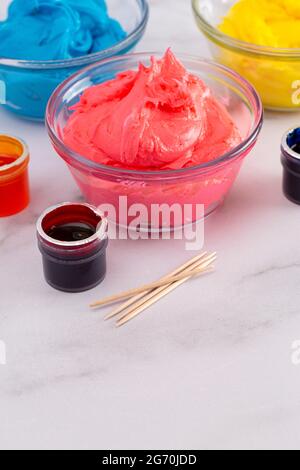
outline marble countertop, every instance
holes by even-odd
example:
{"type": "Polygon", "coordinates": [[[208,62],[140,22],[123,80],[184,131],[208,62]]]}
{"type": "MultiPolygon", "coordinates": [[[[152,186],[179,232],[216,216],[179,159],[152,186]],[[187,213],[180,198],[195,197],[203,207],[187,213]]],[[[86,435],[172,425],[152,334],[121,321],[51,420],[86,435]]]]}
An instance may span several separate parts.
{"type": "MultiPolygon", "coordinates": [[[[87,306],[91,300],[154,279],[185,260],[187,256],[179,241],[114,241],[109,246],[109,270],[106,280],[96,291],[75,295],[59,293],[47,286],[42,278],[41,261],[35,241],[35,221],[43,209],[64,200],[77,200],[80,195],[64,164],[51,149],[44,126],[20,121],[2,111],[0,115],[1,132],[22,135],[30,145],[32,201],[30,208],[20,215],[0,221],[0,340],[6,344],[6,365],[0,365],[0,448],[5,449],[165,449],[294,449],[300,446],[300,367],[292,362],[292,346],[300,337],[300,253],[298,241],[300,230],[300,209],[284,199],[281,188],[282,172],[279,155],[280,140],[284,131],[299,123],[299,114],[266,114],[264,129],[257,147],[245,163],[239,178],[225,205],[206,221],[206,249],[218,251],[219,257],[216,273],[180,288],[139,318],[120,329],[102,321],[103,312],[90,313],[87,306]]],[[[151,0],[151,19],[147,33],[138,50],[161,50],[170,45],[176,50],[204,56],[208,54],[204,41],[196,28],[187,0],[151,0]]]]}

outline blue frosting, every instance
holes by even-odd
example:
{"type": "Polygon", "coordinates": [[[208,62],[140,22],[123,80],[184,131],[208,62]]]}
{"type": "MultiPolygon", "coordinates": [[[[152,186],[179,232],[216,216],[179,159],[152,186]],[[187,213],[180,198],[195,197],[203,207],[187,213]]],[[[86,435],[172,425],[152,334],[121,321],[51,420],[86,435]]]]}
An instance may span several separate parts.
{"type": "Polygon", "coordinates": [[[0,22],[0,57],[24,60],[38,60],[42,61],[74,58],[86,55],[106,49],[124,39],[126,35],[119,22],[109,17],[105,0],[13,0],[9,8],[7,20],[0,22]]]}
{"type": "MultiPolygon", "coordinates": [[[[41,67],[40,69],[17,67],[13,67],[1,62],[1,59],[12,59],[40,61],[63,60],[85,56],[104,50],[123,40],[127,35],[118,22],[110,17],[104,0],[13,0],[9,7],[8,16],[5,21],[0,22],[0,85],[2,92],[0,99],[5,98],[4,107],[21,117],[43,121],[48,100],[55,88],[67,77],[79,70],[80,66],[71,66],[66,63],[66,67],[54,68],[41,67]]],[[[128,43],[118,51],[123,54],[134,47],[135,43],[128,43]]]]}

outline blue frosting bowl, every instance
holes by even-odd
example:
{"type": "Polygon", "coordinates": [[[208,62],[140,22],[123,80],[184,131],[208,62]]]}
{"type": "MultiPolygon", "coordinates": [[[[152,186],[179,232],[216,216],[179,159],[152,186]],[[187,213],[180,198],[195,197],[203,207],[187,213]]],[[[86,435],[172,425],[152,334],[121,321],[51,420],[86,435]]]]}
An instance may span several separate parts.
{"type": "Polygon", "coordinates": [[[135,47],[144,34],[149,19],[149,8],[147,0],[106,0],[110,16],[118,21],[126,32],[128,37],[109,48],[89,55],[72,59],[48,61],[29,61],[0,58],[0,105],[22,118],[43,122],[48,101],[53,92],[61,82],[82,68],[107,58],[127,53],[135,47]]]}

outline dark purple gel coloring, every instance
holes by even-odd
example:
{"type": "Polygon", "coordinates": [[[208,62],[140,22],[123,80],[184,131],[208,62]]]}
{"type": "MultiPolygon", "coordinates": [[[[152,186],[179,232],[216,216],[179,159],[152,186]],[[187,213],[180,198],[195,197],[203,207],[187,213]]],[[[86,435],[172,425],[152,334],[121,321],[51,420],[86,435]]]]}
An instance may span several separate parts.
{"type": "Polygon", "coordinates": [[[73,242],[84,240],[92,236],[96,233],[96,229],[91,225],[87,223],[81,222],[76,223],[70,223],[55,225],[50,228],[47,233],[48,236],[58,241],[73,242]]]}
{"type": "Polygon", "coordinates": [[[106,234],[107,222],[95,208],[85,204],[63,204],[47,211],[40,219],[37,226],[39,247],[43,257],[43,264],[45,279],[52,287],[65,292],[80,292],[88,290],[96,286],[106,277],[106,250],[108,242],[106,234]]]}

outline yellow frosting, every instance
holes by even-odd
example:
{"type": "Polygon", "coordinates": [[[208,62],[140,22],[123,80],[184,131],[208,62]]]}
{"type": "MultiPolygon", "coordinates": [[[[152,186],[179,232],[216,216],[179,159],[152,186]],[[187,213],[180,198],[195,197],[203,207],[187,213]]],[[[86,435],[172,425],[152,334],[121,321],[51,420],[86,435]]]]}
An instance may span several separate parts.
{"type": "MultiPolygon", "coordinates": [[[[260,46],[266,46],[278,48],[300,48],[300,0],[239,0],[230,10],[219,26],[220,30],[227,35],[246,42],[260,46]]],[[[292,109],[299,108],[300,100],[295,100],[295,89],[299,89],[300,73],[300,60],[289,57],[277,57],[257,53],[249,54],[241,50],[228,48],[220,49],[215,48],[215,55],[219,61],[234,69],[250,81],[258,90],[266,107],[281,109],[292,109]]]]}
{"type": "Polygon", "coordinates": [[[226,34],[238,39],[257,45],[277,47],[278,48],[300,48],[300,0],[241,0],[232,7],[220,26],[220,30],[226,34]]]}

